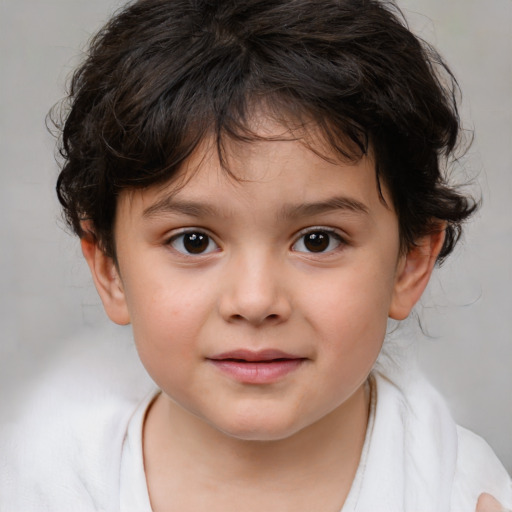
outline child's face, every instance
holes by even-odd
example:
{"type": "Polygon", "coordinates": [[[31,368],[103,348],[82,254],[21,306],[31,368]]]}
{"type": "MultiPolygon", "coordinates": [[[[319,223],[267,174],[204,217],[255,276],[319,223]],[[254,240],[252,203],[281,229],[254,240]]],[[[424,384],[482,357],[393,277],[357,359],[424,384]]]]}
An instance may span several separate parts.
{"type": "MultiPolygon", "coordinates": [[[[153,379],[168,397],[218,430],[241,439],[282,439],[324,418],[335,409],[341,409],[363,385],[379,353],[384,338],[388,315],[403,316],[401,290],[406,264],[399,254],[399,235],[396,213],[380,200],[373,163],[367,157],[354,165],[327,162],[296,140],[228,144],[229,168],[240,180],[232,180],[220,166],[215,149],[199,150],[190,159],[183,173],[190,178],[183,187],[168,186],[121,194],[119,201],[115,227],[119,279],[114,268],[109,298],[103,297],[109,316],[118,323],[131,322],[140,357],[153,379]]],[[[265,133],[283,133],[283,129],[266,121],[261,129],[265,133]]],[[[383,190],[389,206],[392,202],[383,190]]]]}

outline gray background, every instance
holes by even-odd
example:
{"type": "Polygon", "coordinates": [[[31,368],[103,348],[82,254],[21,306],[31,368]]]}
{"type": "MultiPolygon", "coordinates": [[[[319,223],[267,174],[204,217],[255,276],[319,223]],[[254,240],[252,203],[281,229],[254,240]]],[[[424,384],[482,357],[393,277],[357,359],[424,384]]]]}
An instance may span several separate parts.
{"type": "MultiPolygon", "coordinates": [[[[472,189],[483,196],[484,207],[467,229],[463,244],[436,274],[417,311],[429,336],[425,337],[411,320],[409,327],[418,339],[417,348],[423,367],[447,398],[457,420],[485,437],[512,473],[512,56],[512,0],[406,0],[400,2],[416,32],[439,48],[458,77],[463,91],[463,115],[467,127],[475,129],[475,143],[460,164],[466,178],[478,178],[472,189]]],[[[88,38],[122,2],[109,0],[0,0],[1,89],[0,98],[0,274],[2,339],[0,345],[0,395],[4,415],[12,403],[22,401],[25,387],[37,382],[38,376],[76,334],[88,328],[107,324],[80,254],[78,242],[64,231],[53,190],[57,169],[53,156],[54,142],[45,129],[44,120],[48,109],[64,95],[64,82],[77,62],[88,38]]]]}

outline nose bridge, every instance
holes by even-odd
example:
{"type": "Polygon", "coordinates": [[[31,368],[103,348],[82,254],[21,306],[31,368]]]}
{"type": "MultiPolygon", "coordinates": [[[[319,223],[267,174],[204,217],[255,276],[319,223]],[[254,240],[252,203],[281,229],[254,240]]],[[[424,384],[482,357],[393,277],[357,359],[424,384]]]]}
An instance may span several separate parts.
{"type": "Polygon", "coordinates": [[[285,320],[289,315],[291,310],[286,291],[284,271],[278,257],[263,247],[253,247],[233,254],[227,268],[226,285],[221,301],[221,313],[226,320],[243,320],[256,325],[269,321],[277,322],[285,320]]]}

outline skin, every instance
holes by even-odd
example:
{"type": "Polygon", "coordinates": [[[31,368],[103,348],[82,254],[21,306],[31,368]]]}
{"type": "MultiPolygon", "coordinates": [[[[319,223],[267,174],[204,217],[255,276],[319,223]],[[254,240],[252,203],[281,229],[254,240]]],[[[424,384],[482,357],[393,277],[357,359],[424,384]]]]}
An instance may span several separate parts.
{"type": "MultiPolygon", "coordinates": [[[[115,226],[117,266],[92,239],[83,239],[82,248],[108,315],[117,324],[131,323],[140,359],[162,391],[149,410],[144,427],[144,457],[147,482],[153,510],[199,510],[337,511],[345,501],[358,464],[368,420],[368,395],[365,383],[382,346],[388,317],[401,320],[408,315],[427,284],[443,241],[442,229],[423,238],[406,254],[400,253],[398,222],[389,195],[383,186],[385,204],[379,196],[373,160],[366,157],[351,164],[322,158],[293,137],[288,140],[228,143],[228,164],[237,181],[223,170],[208,140],[190,157],[177,181],[140,191],[125,191],[119,196],[115,226]],[[261,384],[240,382],[211,362],[220,353],[235,350],[281,350],[301,360],[296,369],[273,381],[261,384]],[[208,235],[206,249],[198,254],[187,254],[183,230],[208,235]],[[320,252],[311,251],[307,236],[313,233],[327,237],[329,244],[320,252]]],[[[263,117],[255,128],[262,136],[287,134],[284,128],[263,117]]],[[[319,141],[317,149],[326,154],[319,141]]]]}
{"type": "Polygon", "coordinates": [[[477,505],[476,512],[510,512],[505,509],[494,497],[486,493],[482,493],[479,498],[477,505]]]}

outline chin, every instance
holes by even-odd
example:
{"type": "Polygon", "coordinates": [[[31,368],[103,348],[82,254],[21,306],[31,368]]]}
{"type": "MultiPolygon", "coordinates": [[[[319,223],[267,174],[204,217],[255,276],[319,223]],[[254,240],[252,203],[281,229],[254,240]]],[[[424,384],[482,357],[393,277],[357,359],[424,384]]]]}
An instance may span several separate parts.
{"type": "Polygon", "coordinates": [[[251,431],[238,429],[230,431],[222,430],[222,433],[230,437],[241,441],[262,442],[274,442],[286,439],[294,435],[297,431],[285,431],[271,430],[255,429],[251,431]]]}
{"type": "Polygon", "coordinates": [[[270,413],[267,417],[249,418],[239,418],[237,422],[231,421],[223,425],[214,425],[215,428],[227,436],[243,441],[269,442],[282,440],[292,436],[302,429],[302,425],[298,425],[292,421],[285,421],[284,419],[280,420],[270,413]]]}

